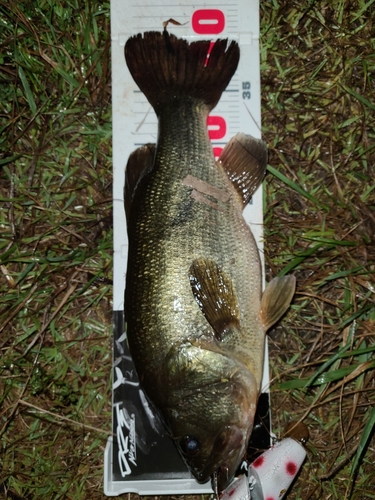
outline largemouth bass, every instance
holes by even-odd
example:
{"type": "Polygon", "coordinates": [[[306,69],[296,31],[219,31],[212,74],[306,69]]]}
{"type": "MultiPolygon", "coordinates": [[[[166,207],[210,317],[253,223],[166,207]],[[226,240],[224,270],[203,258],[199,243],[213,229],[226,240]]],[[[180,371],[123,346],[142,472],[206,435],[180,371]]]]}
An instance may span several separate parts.
{"type": "Polygon", "coordinates": [[[151,144],[141,147],[130,156],[126,170],[125,203],[128,228],[129,248],[125,298],[125,316],[129,346],[142,387],[162,416],[186,463],[197,480],[204,483],[212,476],[214,488],[221,491],[230,483],[244,455],[251,432],[262,378],[265,332],[288,308],[294,292],[294,277],[275,278],[263,293],[260,260],[254,237],[242,216],[243,209],[262,180],[266,170],[267,154],[264,142],[242,134],[235,136],[224,149],[218,161],[214,157],[206,126],[208,114],[216,104],[235,71],[239,60],[239,46],[222,39],[211,45],[209,41],[187,42],[165,32],[150,32],[130,38],[125,45],[126,62],[135,81],[146,96],[158,116],[158,138],[156,146],[151,144]]]}

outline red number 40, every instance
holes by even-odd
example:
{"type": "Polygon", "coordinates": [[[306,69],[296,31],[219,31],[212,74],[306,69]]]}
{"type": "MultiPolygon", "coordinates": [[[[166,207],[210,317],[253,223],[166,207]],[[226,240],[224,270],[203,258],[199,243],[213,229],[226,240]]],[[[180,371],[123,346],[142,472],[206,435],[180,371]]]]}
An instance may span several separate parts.
{"type": "MultiPolygon", "coordinates": [[[[200,9],[193,12],[191,23],[194,32],[201,35],[216,35],[221,33],[225,27],[225,17],[223,11],[216,9],[200,9]]],[[[224,118],[220,116],[209,116],[207,122],[209,136],[211,140],[224,138],[226,131],[226,122],[224,118]]],[[[214,147],[213,149],[215,157],[219,157],[222,150],[222,147],[214,147]]]]}

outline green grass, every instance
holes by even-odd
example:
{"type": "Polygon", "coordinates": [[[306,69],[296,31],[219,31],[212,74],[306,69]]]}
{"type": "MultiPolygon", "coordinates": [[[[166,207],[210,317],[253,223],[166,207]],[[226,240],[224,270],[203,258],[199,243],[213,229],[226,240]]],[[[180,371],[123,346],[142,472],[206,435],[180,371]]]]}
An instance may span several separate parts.
{"type": "Polygon", "coordinates": [[[0,2],[1,118],[0,141],[2,154],[0,166],[0,263],[1,267],[0,332],[0,442],[0,497],[13,498],[102,498],[102,466],[104,445],[111,429],[110,409],[112,241],[111,198],[111,145],[109,22],[109,5],[92,2],[40,2],[0,2]]]}
{"type": "Polygon", "coordinates": [[[293,273],[297,279],[297,293],[292,309],[279,327],[271,335],[271,359],[273,375],[273,413],[277,431],[281,433],[286,421],[302,419],[309,426],[311,438],[308,447],[308,462],[288,498],[373,498],[375,487],[375,467],[373,461],[375,389],[374,385],[375,265],[374,239],[375,231],[374,161],[375,117],[374,113],[375,91],[373,80],[375,69],[375,38],[372,25],[374,2],[310,2],[303,6],[293,2],[281,3],[274,1],[262,5],[262,90],[264,137],[270,146],[269,171],[266,187],[265,248],[268,271],[271,275],[293,273]]]}
{"type": "MultiPolygon", "coordinates": [[[[7,2],[0,0],[0,450],[0,498],[23,499],[103,499],[103,451],[111,426],[112,231],[110,67],[109,4],[92,1],[58,0],[7,2]]],[[[287,499],[375,499],[374,433],[375,221],[375,39],[374,28],[375,2],[340,0],[299,2],[261,1],[262,134],[269,146],[269,164],[265,187],[265,251],[267,278],[292,273],[297,277],[297,292],[291,310],[270,334],[273,430],[280,436],[289,420],[303,420],[309,428],[308,460],[287,499]]]]}

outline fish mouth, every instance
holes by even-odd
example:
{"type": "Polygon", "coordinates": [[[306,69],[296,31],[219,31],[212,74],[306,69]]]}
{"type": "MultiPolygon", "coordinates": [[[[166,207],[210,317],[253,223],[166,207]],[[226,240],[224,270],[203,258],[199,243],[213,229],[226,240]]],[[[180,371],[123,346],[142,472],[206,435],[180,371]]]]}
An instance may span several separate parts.
{"type": "MultiPolygon", "coordinates": [[[[224,491],[231,483],[240,464],[236,462],[236,463],[229,466],[227,464],[223,464],[219,467],[217,469],[211,476],[211,484],[212,488],[216,495],[224,491]]],[[[238,461],[241,462],[241,459],[238,461]]]]}
{"type": "Polygon", "coordinates": [[[212,487],[215,493],[223,491],[231,482],[244,455],[246,441],[246,437],[241,429],[235,426],[230,426],[216,439],[214,447],[212,451],[209,463],[204,469],[196,474],[197,481],[201,483],[205,483],[211,478],[212,487]]]}

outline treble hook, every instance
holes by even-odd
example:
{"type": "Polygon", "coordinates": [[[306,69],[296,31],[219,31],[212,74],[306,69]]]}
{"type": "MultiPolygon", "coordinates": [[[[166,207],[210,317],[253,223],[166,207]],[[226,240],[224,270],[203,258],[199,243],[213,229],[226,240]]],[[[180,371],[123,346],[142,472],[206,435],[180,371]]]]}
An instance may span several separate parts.
{"type": "Polygon", "coordinates": [[[212,475],[211,482],[211,484],[212,488],[216,497],[216,500],[219,500],[218,483],[218,476],[217,471],[216,469],[212,475]]]}

